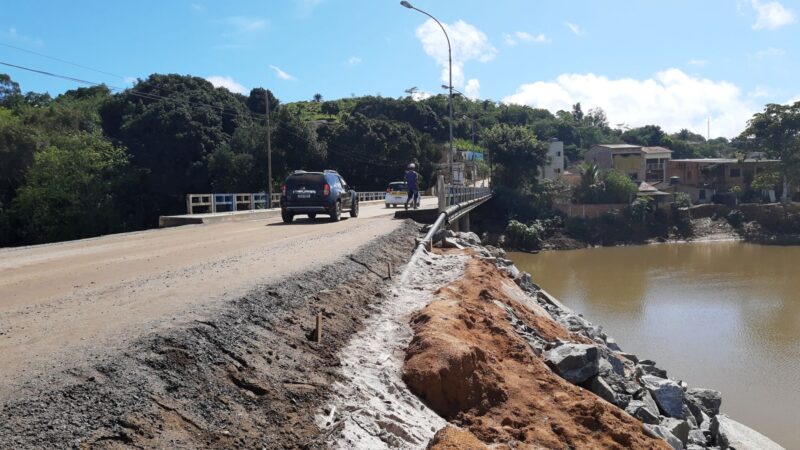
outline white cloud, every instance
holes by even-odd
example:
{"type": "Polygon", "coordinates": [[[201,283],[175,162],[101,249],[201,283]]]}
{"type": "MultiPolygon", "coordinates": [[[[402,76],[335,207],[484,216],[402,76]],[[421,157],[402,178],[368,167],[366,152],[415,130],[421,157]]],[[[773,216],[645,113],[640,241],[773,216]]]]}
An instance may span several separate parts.
{"type": "Polygon", "coordinates": [[[700,67],[704,67],[704,66],[708,65],[709,61],[705,59],[690,59],[688,62],[689,65],[700,67]]]}
{"type": "Polygon", "coordinates": [[[757,85],[754,90],[748,93],[748,96],[752,98],[764,98],[774,96],[775,94],[772,90],[767,87],[761,85],[757,85]]]}
{"type": "Polygon", "coordinates": [[[126,83],[124,84],[132,85],[136,84],[138,80],[136,77],[128,76],[127,76],[123,78],[123,81],[126,83]]]}
{"type": "Polygon", "coordinates": [[[354,66],[358,65],[362,62],[362,58],[355,56],[350,56],[352,57],[348,58],[347,63],[350,66],[354,66]]]}
{"type": "MultiPolygon", "coordinates": [[[[453,86],[463,86],[464,80],[464,64],[469,61],[474,60],[481,62],[488,62],[495,57],[497,50],[490,43],[485,33],[462,20],[459,20],[453,24],[443,24],[449,36],[452,48],[453,69],[453,86]]],[[[424,51],[442,66],[442,82],[449,83],[448,60],[448,50],[446,41],[441,29],[435,21],[429,19],[416,30],[416,35],[423,45],[424,51]]]]}
{"type": "Polygon", "coordinates": [[[278,78],[285,80],[294,80],[297,79],[293,76],[287,73],[276,66],[272,65],[268,66],[275,71],[278,78]]]}
{"type": "Polygon", "coordinates": [[[541,33],[537,35],[530,34],[530,33],[522,31],[517,31],[512,34],[506,33],[503,35],[504,41],[507,45],[512,46],[516,45],[520,42],[545,43],[552,42],[545,35],[541,33]]]}
{"type": "Polygon", "coordinates": [[[4,37],[9,40],[31,46],[40,47],[44,46],[44,42],[41,38],[37,37],[33,37],[22,34],[21,35],[15,27],[10,27],[7,31],[0,33],[4,37]]]}
{"type": "Polygon", "coordinates": [[[419,101],[427,99],[433,96],[433,94],[427,92],[415,90],[410,94],[413,101],[419,101]]]}
{"type": "Polygon", "coordinates": [[[787,25],[794,23],[796,19],[793,12],[785,7],[777,1],[773,1],[751,0],[751,5],[757,14],[756,21],[751,27],[755,30],[774,30],[787,25]]]}
{"type": "Polygon", "coordinates": [[[239,16],[234,17],[230,17],[226,19],[227,24],[233,27],[237,32],[244,33],[250,33],[264,29],[267,25],[267,21],[263,19],[239,16]]]}
{"type": "Polygon", "coordinates": [[[480,92],[480,83],[478,79],[475,78],[468,80],[465,86],[464,91],[466,97],[472,100],[479,98],[480,92]]]}
{"type": "Polygon", "coordinates": [[[248,92],[246,88],[242,85],[238,83],[231,77],[221,76],[215,75],[206,78],[211,84],[218,88],[225,88],[231,92],[234,93],[246,94],[248,92]]]}
{"type": "Polygon", "coordinates": [[[565,22],[565,26],[567,26],[574,34],[579,36],[583,34],[584,30],[576,24],[575,24],[571,22],[565,22]]]}
{"type": "Polygon", "coordinates": [[[800,102],[800,95],[799,95],[795,97],[786,102],[785,104],[789,105],[793,105],[795,103],[800,102]]]}
{"type": "Polygon", "coordinates": [[[785,51],[783,49],[775,48],[770,47],[766,49],[758,51],[754,55],[756,59],[761,60],[772,58],[777,58],[781,57],[785,55],[785,51]]]}
{"type": "Polygon", "coordinates": [[[520,86],[516,93],[502,99],[506,103],[524,104],[553,111],[570,110],[573,103],[580,102],[585,110],[596,107],[604,108],[610,123],[625,123],[631,126],[654,124],[661,126],[670,133],[686,128],[705,135],[706,119],[710,117],[714,134],[729,137],[737,136],[754,112],[758,111],[759,106],[743,96],[741,90],[732,83],[690,76],[678,69],[672,68],[656,73],[653,77],[642,80],[628,78],[612,79],[592,74],[562,74],[552,81],[540,81],[520,86]]]}

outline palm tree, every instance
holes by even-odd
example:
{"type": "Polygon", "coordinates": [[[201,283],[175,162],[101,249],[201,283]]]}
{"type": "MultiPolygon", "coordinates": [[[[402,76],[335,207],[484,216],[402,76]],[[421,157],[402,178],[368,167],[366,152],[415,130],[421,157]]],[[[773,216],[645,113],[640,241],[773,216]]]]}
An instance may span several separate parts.
{"type": "Polygon", "coordinates": [[[581,180],[576,194],[576,199],[583,203],[591,203],[596,201],[599,193],[604,187],[599,168],[596,164],[584,163],[580,167],[581,180]]]}
{"type": "Polygon", "coordinates": [[[323,97],[322,96],[320,93],[315,93],[313,97],[313,102],[318,103],[320,103],[321,102],[323,97]]]}

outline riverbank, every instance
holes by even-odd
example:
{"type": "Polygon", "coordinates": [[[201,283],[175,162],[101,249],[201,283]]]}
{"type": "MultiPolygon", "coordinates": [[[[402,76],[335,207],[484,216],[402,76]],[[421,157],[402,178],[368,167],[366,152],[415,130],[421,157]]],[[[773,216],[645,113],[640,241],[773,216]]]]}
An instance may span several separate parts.
{"type": "Polygon", "coordinates": [[[414,338],[405,357],[404,380],[427,404],[461,430],[440,431],[431,448],[454,448],[471,443],[471,448],[502,443],[512,447],[518,444],[548,447],[659,448],[666,442],[675,449],[730,448],[781,448],[778,444],[721,413],[722,395],[713,389],[691,388],[683,381],[672,379],[653,361],[625,352],[600,326],[594,325],[536,286],[529,275],[521,272],[499,252],[476,245],[476,235],[459,234],[454,241],[474,254],[461,279],[436,292],[435,300],[413,317],[414,338]],[[663,441],[651,440],[656,435],[663,441]]]}
{"type": "Polygon", "coordinates": [[[528,225],[516,223],[501,231],[495,223],[488,229],[480,229],[483,243],[501,247],[509,251],[567,250],[595,247],[606,247],[678,242],[696,242],[738,240],[766,245],[800,245],[800,205],[794,203],[788,204],[741,204],[735,208],[724,205],[709,204],[674,210],[660,209],[642,221],[633,219],[617,212],[608,213],[599,218],[585,219],[570,217],[538,220],[528,225]]]}

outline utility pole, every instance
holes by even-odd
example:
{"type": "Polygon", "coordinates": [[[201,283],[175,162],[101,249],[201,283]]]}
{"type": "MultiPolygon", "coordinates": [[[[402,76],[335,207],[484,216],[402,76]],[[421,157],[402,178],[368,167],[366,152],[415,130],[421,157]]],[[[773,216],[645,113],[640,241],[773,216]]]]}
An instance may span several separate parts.
{"type": "Polygon", "coordinates": [[[273,207],[272,202],[273,187],[272,178],[271,148],[270,114],[269,101],[269,91],[265,89],[266,120],[267,134],[267,169],[268,175],[267,179],[268,183],[267,187],[268,197],[267,203],[270,210],[273,207]]]}

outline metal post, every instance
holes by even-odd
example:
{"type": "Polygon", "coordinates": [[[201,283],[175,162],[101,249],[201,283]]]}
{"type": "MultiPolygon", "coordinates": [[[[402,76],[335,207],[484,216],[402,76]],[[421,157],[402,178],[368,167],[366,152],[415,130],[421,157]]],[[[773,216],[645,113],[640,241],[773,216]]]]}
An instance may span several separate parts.
{"type": "Polygon", "coordinates": [[[454,151],[453,142],[453,109],[452,105],[453,93],[452,68],[452,52],[450,40],[446,30],[439,20],[427,12],[411,5],[408,1],[404,0],[399,3],[406,8],[413,9],[428,16],[438,24],[444,33],[448,45],[449,89],[449,96],[448,100],[449,110],[449,142],[448,165],[451,185],[454,181],[453,164],[453,155],[454,151]]]}
{"type": "Polygon", "coordinates": [[[192,200],[192,196],[191,194],[187,194],[186,198],[187,212],[190,215],[194,214],[193,213],[192,200]]]}
{"type": "Polygon", "coordinates": [[[268,180],[267,191],[268,195],[267,204],[267,209],[272,209],[272,195],[273,191],[272,174],[271,151],[271,142],[270,121],[269,114],[270,116],[269,101],[269,90],[265,90],[266,117],[267,137],[267,150],[268,180]]]}
{"type": "Polygon", "coordinates": [[[446,189],[444,181],[444,177],[441,175],[437,175],[437,183],[436,188],[438,199],[438,210],[441,214],[447,207],[446,200],[446,189]]]}

